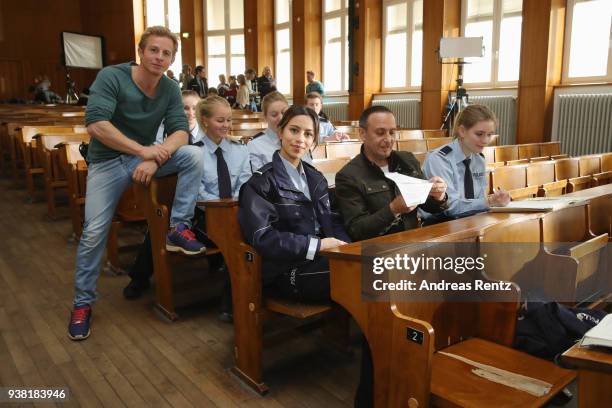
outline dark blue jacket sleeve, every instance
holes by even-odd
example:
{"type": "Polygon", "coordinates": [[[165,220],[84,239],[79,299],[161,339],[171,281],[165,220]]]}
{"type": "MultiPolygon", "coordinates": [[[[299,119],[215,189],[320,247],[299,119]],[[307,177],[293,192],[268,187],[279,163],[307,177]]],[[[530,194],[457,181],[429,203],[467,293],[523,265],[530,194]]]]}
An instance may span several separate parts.
{"type": "Polygon", "coordinates": [[[240,189],[238,218],[245,241],[254,247],[263,258],[276,259],[281,259],[285,261],[303,260],[306,258],[311,236],[276,230],[272,224],[279,220],[279,216],[274,205],[267,199],[266,194],[270,189],[269,182],[253,177],[240,189]]]}

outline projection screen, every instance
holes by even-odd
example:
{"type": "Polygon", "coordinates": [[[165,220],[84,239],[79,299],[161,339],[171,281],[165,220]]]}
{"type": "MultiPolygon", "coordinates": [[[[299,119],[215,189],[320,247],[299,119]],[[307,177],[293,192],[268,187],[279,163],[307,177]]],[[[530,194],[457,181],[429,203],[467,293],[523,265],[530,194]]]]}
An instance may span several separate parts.
{"type": "Polygon", "coordinates": [[[98,36],[93,36],[67,32],[62,32],[62,42],[64,53],[65,66],[69,67],[82,68],[100,69],[104,67],[103,48],[103,38],[98,36]]]}

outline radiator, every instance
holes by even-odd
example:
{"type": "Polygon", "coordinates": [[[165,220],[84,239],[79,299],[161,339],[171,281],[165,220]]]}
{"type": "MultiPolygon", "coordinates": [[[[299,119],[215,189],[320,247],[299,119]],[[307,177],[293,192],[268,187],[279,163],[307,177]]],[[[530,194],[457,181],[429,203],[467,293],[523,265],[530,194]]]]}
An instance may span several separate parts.
{"type": "Polygon", "coordinates": [[[574,156],[608,152],[612,152],[612,93],[605,94],[573,94],[559,95],[557,122],[554,126],[557,130],[552,139],[560,141],[564,153],[574,156]]]}
{"type": "Polygon", "coordinates": [[[516,144],[516,97],[511,95],[499,95],[497,96],[469,96],[469,104],[480,104],[488,107],[497,116],[498,122],[498,127],[497,132],[499,135],[498,144],[503,145],[516,144]]]}
{"type": "Polygon", "coordinates": [[[324,112],[328,117],[332,123],[339,121],[348,121],[348,102],[329,102],[324,104],[323,109],[324,112]]]}
{"type": "Polygon", "coordinates": [[[374,100],[371,105],[381,105],[386,107],[392,111],[396,119],[397,126],[402,128],[419,129],[420,127],[420,100],[416,99],[390,99],[386,100],[374,100]]]}

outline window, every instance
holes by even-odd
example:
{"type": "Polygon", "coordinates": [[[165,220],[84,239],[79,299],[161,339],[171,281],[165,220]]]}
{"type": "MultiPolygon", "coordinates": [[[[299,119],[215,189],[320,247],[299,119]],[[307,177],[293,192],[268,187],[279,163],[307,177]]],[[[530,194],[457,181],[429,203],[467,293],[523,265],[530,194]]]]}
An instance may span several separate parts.
{"type": "Polygon", "coordinates": [[[348,91],[349,76],[348,63],[349,65],[348,34],[348,0],[323,0],[323,72],[322,79],[325,87],[326,93],[339,93],[348,91]]]}
{"type": "Polygon", "coordinates": [[[275,64],[276,82],[278,91],[287,95],[291,94],[292,84],[291,45],[291,4],[290,0],[275,0],[275,7],[274,11],[275,21],[275,64]]]}
{"type": "Polygon", "coordinates": [[[568,0],[567,6],[565,38],[565,48],[563,66],[563,82],[581,82],[608,81],[612,80],[612,56],[610,50],[612,46],[612,0],[568,0]]]}
{"type": "Polygon", "coordinates": [[[207,61],[207,74],[209,86],[215,86],[218,82],[218,75],[223,74],[227,76],[242,74],[245,70],[245,54],[243,0],[205,0],[205,38],[207,61]]]}
{"type": "Polygon", "coordinates": [[[163,26],[169,28],[175,35],[178,41],[178,49],[174,60],[169,69],[173,71],[177,77],[182,68],[180,25],[180,11],[179,0],[146,0],[145,16],[146,26],[163,26]]]}
{"type": "Polygon", "coordinates": [[[417,88],[421,86],[422,66],[422,51],[423,33],[422,29],[423,9],[423,0],[386,0],[384,4],[383,27],[384,32],[383,39],[383,66],[383,90],[417,88]]]}
{"type": "Polygon", "coordinates": [[[483,58],[465,58],[467,63],[464,68],[464,83],[469,84],[475,84],[495,87],[499,85],[512,85],[517,83],[519,76],[522,21],[522,0],[464,0],[462,10],[462,35],[468,37],[483,37],[485,51],[483,58]]]}

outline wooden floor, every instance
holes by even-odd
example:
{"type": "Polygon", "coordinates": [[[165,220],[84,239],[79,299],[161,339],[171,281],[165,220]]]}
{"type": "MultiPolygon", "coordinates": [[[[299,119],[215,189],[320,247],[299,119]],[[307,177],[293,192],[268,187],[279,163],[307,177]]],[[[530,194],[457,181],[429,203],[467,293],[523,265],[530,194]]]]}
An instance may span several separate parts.
{"type": "Polygon", "coordinates": [[[359,373],[359,347],[352,357],[333,350],[316,331],[268,348],[265,354],[265,376],[271,392],[263,398],[243,386],[229,371],[232,364],[233,326],[216,321],[216,304],[193,307],[179,322],[169,323],[162,320],[152,311],[152,292],[134,303],[124,300],[120,291],[128,282],[127,276],[113,276],[103,273],[98,282],[99,299],[93,309],[92,336],[84,342],[72,342],[67,338],[66,331],[73,294],[73,276],[76,245],[67,240],[71,230],[69,219],[50,221],[45,218],[46,206],[43,202],[27,204],[24,190],[10,189],[8,179],[0,178],[0,230],[2,235],[0,247],[0,387],[17,386],[67,386],[72,396],[70,402],[57,406],[212,407],[351,407],[359,373]]]}

